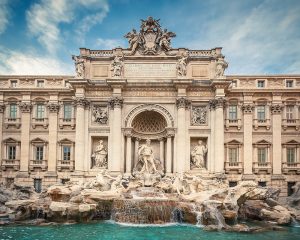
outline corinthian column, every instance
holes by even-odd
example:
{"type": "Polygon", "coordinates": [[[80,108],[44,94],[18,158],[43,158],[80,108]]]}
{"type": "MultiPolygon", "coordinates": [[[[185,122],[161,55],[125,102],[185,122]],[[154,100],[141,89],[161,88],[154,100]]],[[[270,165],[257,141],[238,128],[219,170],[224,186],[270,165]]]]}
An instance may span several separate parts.
{"type": "Polygon", "coordinates": [[[273,155],[273,174],[281,174],[282,172],[282,161],[281,156],[282,158],[281,133],[281,114],[283,107],[281,104],[274,104],[271,106],[272,122],[272,130],[273,136],[272,134],[273,139],[272,141],[273,145],[272,148],[273,152],[272,157],[273,155]]]}
{"type": "Polygon", "coordinates": [[[25,172],[23,173],[28,174],[29,158],[29,150],[30,130],[30,115],[32,107],[31,103],[29,102],[20,102],[19,106],[22,113],[21,119],[22,117],[21,137],[21,146],[20,165],[20,172],[25,172]]]}
{"type": "Polygon", "coordinates": [[[77,98],[75,99],[76,111],[76,125],[75,146],[75,171],[79,172],[83,172],[84,168],[85,150],[84,148],[85,144],[85,116],[85,107],[88,102],[82,97],[81,98],[77,98]]]}
{"type": "Polygon", "coordinates": [[[122,143],[121,120],[122,122],[121,115],[121,110],[123,102],[123,99],[120,97],[113,97],[109,102],[110,106],[113,110],[113,116],[112,133],[113,147],[112,156],[111,171],[116,172],[121,172],[122,168],[122,143]]]}
{"type": "Polygon", "coordinates": [[[58,117],[59,107],[58,103],[50,103],[48,104],[49,114],[49,145],[48,164],[48,171],[51,172],[56,172],[57,160],[57,135],[58,117]]]}
{"type": "Polygon", "coordinates": [[[215,102],[215,109],[216,107],[215,114],[215,128],[214,132],[215,142],[215,153],[214,158],[215,156],[215,172],[218,173],[222,173],[224,170],[224,115],[223,108],[224,110],[225,99],[220,97],[214,100],[215,102]]]}
{"type": "Polygon", "coordinates": [[[175,171],[179,173],[181,173],[185,171],[186,161],[186,124],[185,120],[186,120],[185,112],[190,103],[186,98],[182,97],[181,97],[176,100],[176,104],[178,109],[177,114],[177,137],[176,135],[177,141],[177,150],[176,163],[176,167],[175,171]]]}

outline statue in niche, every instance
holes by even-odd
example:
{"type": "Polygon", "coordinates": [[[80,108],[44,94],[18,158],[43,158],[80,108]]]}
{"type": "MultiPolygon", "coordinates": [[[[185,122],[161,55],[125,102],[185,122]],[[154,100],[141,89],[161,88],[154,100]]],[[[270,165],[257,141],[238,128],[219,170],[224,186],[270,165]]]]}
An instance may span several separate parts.
{"type": "Polygon", "coordinates": [[[107,109],[105,108],[102,109],[98,106],[94,106],[93,110],[94,122],[102,124],[106,124],[108,120],[108,116],[107,109]]]}
{"type": "Polygon", "coordinates": [[[206,111],[206,107],[193,107],[192,110],[192,117],[191,121],[192,125],[197,125],[206,124],[206,117],[207,113],[206,111]]]}
{"type": "Polygon", "coordinates": [[[200,169],[205,168],[205,159],[207,151],[208,150],[206,144],[205,146],[202,140],[198,140],[198,145],[195,146],[191,152],[192,160],[191,162],[192,168],[198,168],[200,169]]]}
{"type": "Polygon", "coordinates": [[[138,154],[139,158],[143,162],[143,166],[141,170],[141,172],[145,172],[149,173],[152,171],[156,172],[157,170],[154,161],[154,157],[153,150],[151,146],[151,141],[152,140],[148,139],[146,140],[146,144],[141,145],[138,150],[138,154]]]}
{"type": "Polygon", "coordinates": [[[224,60],[224,57],[220,57],[217,62],[216,68],[216,72],[215,74],[216,78],[222,78],[224,76],[224,72],[227,67],[228,67],[228,63],[224,60]]]}
{"type": "Polygon", "coordinates": [[[178,76],[179,76],[181,77],[186,76],[187,71],[186,69],[187,65],[187,61],[188,57],[187,56],[183,56],[178,60],[177,67],[176,65],[178,76]]]}
{"type": "Polygon", "coordinates": [[[95,149],[94,153],[92,154],[92,158],[94,163],[93,164],[93,168],[107,168],[107,151],[103,144],[103,140],[99,140],[98,144],[95,149]]]}
{"type": "Polygon", "coordinates": [[[122,75],[123,61],[123,57],[121,56],[115,56],[114,60],[112,64],[111,70],[112,72],[112,76],[115,77],[120,77],[122,75]]]}
{"type": "Polygon", "coordinates": [[[85,65],[84,64],[84,59],[81,58],[74,55],[72,55],[72,59],[76,62],[75,63],[76,74],[78,78],[84,78],[85,65]]]}

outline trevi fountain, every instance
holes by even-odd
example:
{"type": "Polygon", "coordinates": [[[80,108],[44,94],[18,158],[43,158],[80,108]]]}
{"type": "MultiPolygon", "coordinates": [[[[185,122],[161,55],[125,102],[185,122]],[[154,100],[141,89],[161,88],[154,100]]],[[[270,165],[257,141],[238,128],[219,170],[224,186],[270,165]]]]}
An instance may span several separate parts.
{"type": "MultiPolygon", "coordinates": [[[[0,188],[0,229],[1,239],[169,239],[289,239],[299,239],[300,229],[297,222],[300,218],[300,183],[293,186],[294,192],[289,198],[280,198],[280,189],[272,186],[258,186],[256,179],[241,179],[232,186],[224,169],[224,126],[223,121],[224,89],[227,85],[224,74],[227,63],[217,48],[205,52],[171,48],[170,43],[175,34],[161,28],[158,21],[150,17],[142,22],[140,33],[134,30],[125,35],[129,42],[129,49],[113,49],[113,54],[99,51],[95,53],[111,64],[109,69],[102,65],[94,65],[99,68],[95,73],[101,76],[105,73],[111,76],[109,84],[113,89],[114,98],[109,102],[111,109],[107,110],[105,106],[91,108],[92,112],[90,129],[97,125],[106,127],[112,117],[113,142],[105,129],[98,134],[97,129],[89,135],[84,133],[84,112],[88,102],[84,99],[77,99],[75,166],[75,174],[67,175],[69,181],[44,186],[40,193],[35,192],[33,188],[19,181],[6,188],[3,184],[0,188]],[[160,69],[161,73],[148,69],[157,78],[162,74],[176,73],[176,88],[182,97],[176,98],[178,129],[174,128],[172,115],[168,109],[174,107],[162,107],[159,102],[143,104],[134,108],[125,120],[126,128],[122,129],[127,143],[122,140],[121,129],[121,107],[124,100],[120,97],[123,81],[124,68],[129,79],[133,73],[144,77],[135,64],[124,65],[125,58],[138,61],[143,57],[161,61],[169,58],[168,69],[160,69]],[[218,82],[212,87],[221,97],[210,102],[210,114],[215,117],[208,118],[208,108],[204,106],[194,106],[185,98],[187,85],[192,83],[186,78],[189,73],[188,62],[209,59],[215,64],[214,82],[218,82]],[[153,131],[142,135],[135,127],[135,123],[144,123],[150,118],[156,124],[163,124],[163,131],[153,131]],[[192,126],[189,133],[185,130],[185,112],[192,108],[190,119],[192,126]],[[215,121],[215,140],[210,134],[213,130],[207,130],[209,121],[215,121]],[[87,158],[88,150],[90,145],[91,153],[87,158]],[[185,142],[192,143],[187,149],[185,142]],[[139,144],[132,144],[136,138],[139,144]],[[143,121],[138,122],[140,115],[143,121]],[[133,122],[131,127],[127,122],[133,122]],[[89,141],[85,136],[91,136],[89,141]]],[[[69,89],[76,88],[81,95],[80,84],[87,84],[83,89],[98,87],[103,85],[100,80],[84,82],[87,60],[74,55],[77,77],[66,84],[69,89]]],[[[202,74],[204,65],[195,66],[192,74],[202,74]]],[[[203,79],[204,86],[199,79],[199,87],[210,88],[203,79]]],[[[251,107],[245,106],[246,115],[252,112],[251,107]]],[[[139,93],[137,87],[126,95],[139,93]]],[[[51,110],[51,116],[56,113],[55,105],[51,110]]],[[[67,122],[60,125],[61,129],[65,129],[67,122]]],[[[56,150],[56,142],[49,142],[56,150]]],[[[200,90],[206,95],[211,93],[200,90]]],[[[154,86],[161,83],[149,83],[154,86]]],[[[49,168],[56,166],[49,163],[49,168]]],[[[158,67],[153,63],[150,67],[158,67]]],[[[145,67],[145,62],[140,65],[145,67]]]]}

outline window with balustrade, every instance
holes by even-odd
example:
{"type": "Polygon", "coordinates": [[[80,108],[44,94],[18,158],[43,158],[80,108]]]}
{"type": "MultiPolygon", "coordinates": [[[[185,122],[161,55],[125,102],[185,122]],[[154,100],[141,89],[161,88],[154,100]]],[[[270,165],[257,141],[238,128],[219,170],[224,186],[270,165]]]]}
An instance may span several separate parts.
{"type": "Polygon", "coordinates": [[[237,105],[231,105],[227,108],[229,108],[228,110],[229,112],[228,111],[229,115],[229,120],[237,120],[237,105]]]}
{"type": "Polygon", "coordinates": [[[71,146],[62,146],[63,156],[63,161],[70,161],[71,159],[71,146]]]}
{"type": "Polygon", "coordinates": [[[257,108],[257,119],[260,121],[264,121],[266,118],[266,112],[265,105],[258,105],[257,108]]]}
{"type": "Polygon", "coordinates": [[[294,118],[293,114],[294,110],[294,106],[290,105],[286,106],[286,119],[288,120],[292,120],[294,118]]]}
{"type": "Polygon", "coordinates": [[[286,149],[287,155],[287,163],[290,164],[295,163],[296,161],[296,148],[294,147],[289,147],[286,149]]]}
{"type": "Polygon", "coordinates": [[[17,108],[17,104],[13,103],[9,105],[9,116],[7,116],[11,119],[16,119],[17,117],[17,113],[18,109],[17,108]]]}
{"type": "Polygon", "coordinates": [[[45,116],[45,108],[44,104],[40,104],[40,103],[36,105],[36,119],[39,120],[43,120],[45,116]]]}
{"type": "Polygon", "coordinates": [[[263,147],[259,147],[257,150],[257,160],[259,165],[262,165],[266,164],[267,160],[267,148],[263,147]]]}
{"type": "Polygon", "coordinates": [[[66,121],[71,121],[72,115],[72,104],[70,103],[65,103],[63,106],[63,119],[66,121]]]}
{"type": "Polygon", "coordinates": [[[7,159],[10,160],[15,160],[16,158],[16,146],[14,145],[11,145],[7,146],[7,159]]]}
{"type": "Polygon", "coordinates": [[[44,146],[37,146],[36,145],[35,150],[36,155],[35,160],[42,161],[44,158],[44,146]]]}

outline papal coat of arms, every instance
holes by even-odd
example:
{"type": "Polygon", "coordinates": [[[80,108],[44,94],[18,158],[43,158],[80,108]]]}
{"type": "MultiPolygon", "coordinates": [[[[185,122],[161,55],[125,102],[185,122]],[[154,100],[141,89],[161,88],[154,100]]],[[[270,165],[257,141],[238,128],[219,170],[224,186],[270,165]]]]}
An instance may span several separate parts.
{"type": "Polygon", "coordinates": [[[176,36],[176,33],[170,32],[166,29],[162,30],[159,23],[159,19],[154,19],[149,16],[147,20],[141,20],[140,32],[138,34],[135,29],[125,35],[125,38],[127,38],[129,43],[130,55],[134,55],[137,50],[143,55],[154,55],[158,54],[162,51],[168,52],[171,48],[170,46],[171,44],[171,38],[176,36]]]}

